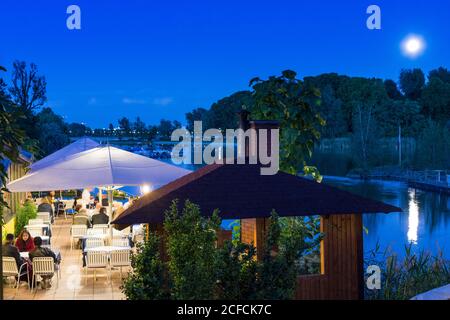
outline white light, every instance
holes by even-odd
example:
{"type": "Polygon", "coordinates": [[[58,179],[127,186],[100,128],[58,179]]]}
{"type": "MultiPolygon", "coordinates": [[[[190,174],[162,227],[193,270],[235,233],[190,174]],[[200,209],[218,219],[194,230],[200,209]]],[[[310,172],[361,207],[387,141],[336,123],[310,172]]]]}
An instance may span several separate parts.
{"type": "Polygon", "coordinates": [[[424,39],[420,36],[416,35],[409,35],[403,40],[401,45],[404,55],[409,57],[411,58],[415,58],[422,54],[424,51],[426,46],[425,43],[424,39]]]}
{"type": "Polygon", "coordinates": [[[415,194],[414,190],[410,190],[409,193],[409,205],[408,212],[409,210],[408,221],[408,230],[407,235],[408,241],[414,244],[417,244],[418,239],[419,217],[419,208],[416,200],[415,199],[415,194]]]}
{"type": "Polygon", "coordinates": [[[141,187],[141,191],[142,195],[149,194],[147,193],[151,192],[151,187],[148,185],[142,185],[141,187]]]}

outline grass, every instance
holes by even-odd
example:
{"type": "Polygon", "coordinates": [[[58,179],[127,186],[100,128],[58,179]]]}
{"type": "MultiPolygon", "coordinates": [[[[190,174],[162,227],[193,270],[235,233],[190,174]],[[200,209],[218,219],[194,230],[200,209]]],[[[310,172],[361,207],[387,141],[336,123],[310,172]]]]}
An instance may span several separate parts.
{"type": "Polygon", "coordinates": [[[378,244],[376,248],[370,252],[365,262],[365,267],[372,265],[376,265],[380,267],[381,271],[381,289],[377,290],[369,290],[365,285],[365,298],[373,300],[407,300],[421,293],[446,285],[450,283],[450,261],[445,259],[441,252],[434,256],[428,252],[422,251],[414,253],[411,245],[406,245],[404,257],[400,258],[387,249],[382,253],[378,244]]]}

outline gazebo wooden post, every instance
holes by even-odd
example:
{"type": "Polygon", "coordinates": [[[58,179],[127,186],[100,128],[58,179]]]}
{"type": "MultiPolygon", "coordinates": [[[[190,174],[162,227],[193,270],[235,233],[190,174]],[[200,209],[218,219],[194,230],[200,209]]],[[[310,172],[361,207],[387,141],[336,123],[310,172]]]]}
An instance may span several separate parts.
{"type": "Polygon", "coordinates": [[[268,224],[268,218],[252,218],[250,219],[241,219],[241,240],[243,243],[252,244],[256,247],[257,260],[261,261],[264,253],[264,245],[266,240],[268,224]]]}

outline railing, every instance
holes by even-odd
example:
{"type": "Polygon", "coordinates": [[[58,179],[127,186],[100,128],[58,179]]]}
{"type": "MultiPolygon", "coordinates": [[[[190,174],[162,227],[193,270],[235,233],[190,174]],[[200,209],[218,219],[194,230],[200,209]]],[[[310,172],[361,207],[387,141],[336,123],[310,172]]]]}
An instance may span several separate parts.
{"type": "Polygon", "coordinates": [[[409,181],[416,182],[424,183],[439,186],[444,186],[450,187],[450,171],[446,170],[425,170],[423,171],[407,171],[407,178],[409,181]]]}

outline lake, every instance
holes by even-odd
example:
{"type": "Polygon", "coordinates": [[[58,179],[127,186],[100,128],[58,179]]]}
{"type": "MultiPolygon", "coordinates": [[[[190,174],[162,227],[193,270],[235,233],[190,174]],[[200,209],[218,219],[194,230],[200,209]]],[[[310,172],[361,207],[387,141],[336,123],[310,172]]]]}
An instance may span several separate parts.
{"type": "Polygon", "coordinates": [[[404,254],[404,246],[411,244],[412,251],[417,252],[424,250],[435,254],[441,251],[448,260],[450,256],[450,196],[442,194],[410,188],[406,183],[381,180],[375,180],[367,181],[338,177],[325,176],[323,183],[331,185],[362,196],[387,203],[403,209],[404,213],[378,214],[366,214],[363,218],[363,224],[367,231],[364,235],[364,249],[366,253],[375,248],[378,241],[382,250],[389,248],[400,256],[404,254]]]}

